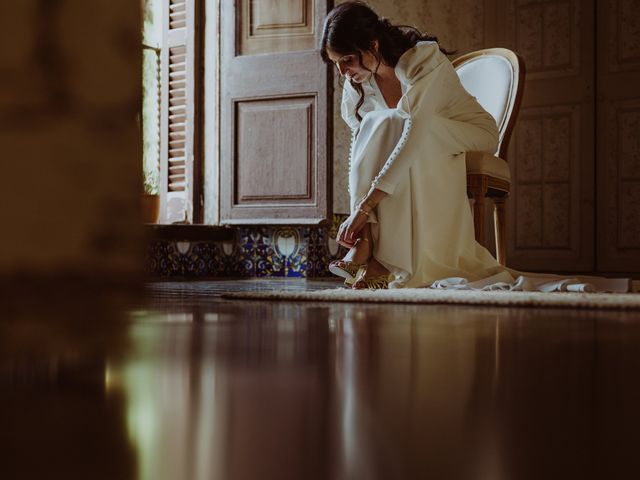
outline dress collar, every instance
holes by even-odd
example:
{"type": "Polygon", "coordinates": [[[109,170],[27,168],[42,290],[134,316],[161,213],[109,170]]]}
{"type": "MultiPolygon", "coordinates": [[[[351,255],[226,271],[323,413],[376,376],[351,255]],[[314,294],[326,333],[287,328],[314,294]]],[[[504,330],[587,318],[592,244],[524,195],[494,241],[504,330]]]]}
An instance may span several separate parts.
{"type": "Polygon", "coordinates": [[[437,42],[431,41],[421,41],[405,52],[400,58],[394,70],[397,77],[403,85],[412,85],[418,80],[431,72],[446,60],[447,58],[439,49],[437,42]]]}

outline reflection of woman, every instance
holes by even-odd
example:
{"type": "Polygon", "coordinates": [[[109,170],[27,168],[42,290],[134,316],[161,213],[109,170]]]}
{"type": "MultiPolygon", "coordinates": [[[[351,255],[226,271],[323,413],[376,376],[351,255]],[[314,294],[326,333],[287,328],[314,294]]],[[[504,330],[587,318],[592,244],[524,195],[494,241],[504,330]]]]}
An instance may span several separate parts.
{"type": "Polygon", "coordinates": [[[346,2],[332,9],[325,22],[321,50],[324,60],[334,63],[345,80],[342,101],[342,116],[352,130],[349,183],[351,214],[340,227],[337,241],[351,249],[343,259],[330,264],[330,270],[358,288],[382,288],[402,286],[425,286],[438,279],[448,277],[475,279],[488,276],[501,268],[490,253],[475,241],[472,218],[466,194],[465,158],[460,153],[470,150],[496,152],[498,134],[495,121],[462,86],[455,71],[434,37],[421,34],[413,28],[394,26],[360,2],[346,2]]]}

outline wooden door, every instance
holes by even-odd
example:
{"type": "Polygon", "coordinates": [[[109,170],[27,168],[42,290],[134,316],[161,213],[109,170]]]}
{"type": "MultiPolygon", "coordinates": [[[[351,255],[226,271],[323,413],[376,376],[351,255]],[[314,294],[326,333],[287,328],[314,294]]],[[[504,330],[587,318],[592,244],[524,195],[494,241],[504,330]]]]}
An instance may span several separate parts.
{"type": "Polygon", "coordinates": [[[329,136],[330,130],[330,71],[322,61],[317,49],[329,0],[232,0],[221,2],[221,222],[229,224],[267,224],[271,223],[314,224],[327,219],[330,213],[329,177],[330,173],[329,136]]]}
{"type": "Polygon", "coordinates": [[[592,271],[594,265],[594,0],[497,0],[489,2],[487,13],[491,18],[486,24],[486,43],[513,49],[524,58],[526,65],[525,91],[521,111],[508,154],[512,175],[512,191],[508,205],[508,235],[507,256],[509,266],[525,270],[564,271],[592,271]]]}
{"type": "Polygon", "coordinates": [[[598,32],[597,103],[597,119],[596,139],[597,143],[598,231],[597,266],[600,271],[640,272],[640,95],[638,88],[640,81],[640,3],[636,0],[610,0],[597,3],[598,32]]]}

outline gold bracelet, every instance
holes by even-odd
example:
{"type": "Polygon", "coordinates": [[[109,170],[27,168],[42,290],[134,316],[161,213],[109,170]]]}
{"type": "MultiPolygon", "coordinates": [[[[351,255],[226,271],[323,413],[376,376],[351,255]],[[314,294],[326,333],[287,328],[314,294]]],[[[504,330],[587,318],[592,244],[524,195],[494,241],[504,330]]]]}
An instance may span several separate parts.
{"type": "Polygon", "coordinates": [[[371,203],[371,201],[370,199],[365,197],[363,200],[363,204],[364,203],[372,209],[372,210],[376,208],[376,205],[371,203]]]}
{"type": "Polygon", "coordinates": [[[361,208],[360,209],[359,207],[358,212],[365,214],[368,218],[370,216],[370,212],[367,212],[361,208]]]}

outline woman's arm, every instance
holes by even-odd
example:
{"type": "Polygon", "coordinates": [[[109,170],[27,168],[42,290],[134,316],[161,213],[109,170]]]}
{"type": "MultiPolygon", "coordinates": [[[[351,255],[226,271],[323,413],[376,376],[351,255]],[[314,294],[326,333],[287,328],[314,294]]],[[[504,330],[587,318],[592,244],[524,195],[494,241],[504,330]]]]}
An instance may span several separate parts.
{"type": "Polygon", "coordinates": [[[356,209],[339,228],[336,240],[340,244],[347,247],[353,246],[360,232],[366,224],[371,211],[375,209],[378,204],[388,194],[383,191],[378,189],[372,188],[358,205],[356,209]]]}
{"type": "Polygon", "coordinates": [[[358,131],[361,122],[357,119],[355,106],[357,105],[359,99],[359,95],[347,80],[343,85],[343,89],[341,103],[341,115],[343,119],[352,131],[358,131]]]}
{"type": "Polygon", "coordinates": [[[397,106],[398,113],[405,118],[402,133],[398,142],[372,183],[372,187],[392,195],[397,185],[415,161],[419,161],[422,157],[421,153],[430,141],[432,122],[437,120],[438,113],[448,98],[449,92],[443,90],[442,69],[436,69],[409,88],[397,106]]]}
{"type": "Polygon", "coordinates": [[[401,138],[379,173],[373,181],[370,190],[360,202],[357,207],[341,226],[338,233],[337,242],[345,246],[351,247],[366,224],[370,213],[384,197],[393,193],[398,183],[414,162],[421,158],[420,153],[424,146],[424,142],[429,142],[428,122],[432,120],[443,99],[443,92],[438,88],[440,83],[440,71],[436,70],[426,76],[410,88],[401,99],[397,109],[405,118],[405,124],[401,138]],[[412,128],[415,115],[420,116],[418,132],[412,128]],[[409,149],[404,145],[409,143],[409,149]]]}
{"type": "Polygon", "coordinates": [[[388,195],[387,193],[379,189],[375,188],[371,188],[367,195],[363,199],[359,205],[359,209],[363,210],[364,212],[369,213],[376,208],[379,203],[382,199],[388,195]]]}

